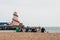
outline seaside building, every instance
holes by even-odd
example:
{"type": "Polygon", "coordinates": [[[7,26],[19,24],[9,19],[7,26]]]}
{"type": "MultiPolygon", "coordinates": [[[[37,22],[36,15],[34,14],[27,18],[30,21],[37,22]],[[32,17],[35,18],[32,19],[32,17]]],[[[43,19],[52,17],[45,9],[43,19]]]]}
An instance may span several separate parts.
{"type": "Polygon", "coordinates": [[[22,22],[21,24],[20,21],[19,22],[17,12],[14,12],[13,15],[12,22],[11,20],[11,25],[16,25],[20,27],[23,27],[24,26],[22,22]]]}

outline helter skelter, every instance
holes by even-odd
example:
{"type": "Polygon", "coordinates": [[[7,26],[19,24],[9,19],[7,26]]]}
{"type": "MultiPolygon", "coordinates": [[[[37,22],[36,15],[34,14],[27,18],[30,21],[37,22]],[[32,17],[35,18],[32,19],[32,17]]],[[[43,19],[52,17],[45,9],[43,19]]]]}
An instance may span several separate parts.
{"type": "Polygon", "coordinates": [[[21,23],[20,22],[18,19],[18,16],[16,11],[15,13],[14,11],[12,20],[11,25],[15,25],[21,27],[25,26],[21,23]]]}

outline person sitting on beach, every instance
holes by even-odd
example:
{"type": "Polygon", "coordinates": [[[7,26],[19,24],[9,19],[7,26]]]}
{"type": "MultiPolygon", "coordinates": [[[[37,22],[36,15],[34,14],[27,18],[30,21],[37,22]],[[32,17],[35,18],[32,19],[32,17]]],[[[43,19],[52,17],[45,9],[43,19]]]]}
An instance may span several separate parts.
{"type": "Polygon", "coordinates": [[[29,32],[29,27],[28,25],[25,29],[25,32],[29,32]]]}
{"type": "Polygon", "coordinates": [[[37,29],[33,27],[31,30],[31,32],[37,32],[37,29]]]}
{"type": "Polygon", "coordinates": [[[43,27],[42,26],[41,31],[42,33],[46,32],[45,28],[43,27]]]}

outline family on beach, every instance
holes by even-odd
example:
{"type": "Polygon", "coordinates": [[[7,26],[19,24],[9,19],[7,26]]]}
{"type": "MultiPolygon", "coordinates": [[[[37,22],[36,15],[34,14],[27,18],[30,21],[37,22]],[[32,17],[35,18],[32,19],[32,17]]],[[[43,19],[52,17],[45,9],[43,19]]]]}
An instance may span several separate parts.
{"type": "Polygon", "coordinates": [[[35,27],[30,27],[32,28],[28,27],[22,28],[16,27],[16,32],[42,32],[42,33],[46,32],[46,31],[44,27],[40,28],[39,26],[39,28],[35,27]]]}

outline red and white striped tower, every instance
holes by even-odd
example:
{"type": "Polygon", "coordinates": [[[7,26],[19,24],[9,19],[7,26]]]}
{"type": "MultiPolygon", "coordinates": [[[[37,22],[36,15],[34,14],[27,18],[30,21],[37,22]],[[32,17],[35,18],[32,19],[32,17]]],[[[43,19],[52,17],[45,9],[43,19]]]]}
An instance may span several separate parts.
{"type": "Polygon", "coordinates": [[[14,25],[24,28],[24,27],[23,23],[21,23],[19,22],[17,12],[15,12],[14,11],[12,20],[11,25],[14,25]]]}
{"type": "Polygon", "coordinates": [[[20,23],[18,20],[18,16],[16,11],[15,13],[14,11],[12,20],[11,24],[14,25],[19,25],[20,23]]]}

